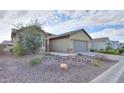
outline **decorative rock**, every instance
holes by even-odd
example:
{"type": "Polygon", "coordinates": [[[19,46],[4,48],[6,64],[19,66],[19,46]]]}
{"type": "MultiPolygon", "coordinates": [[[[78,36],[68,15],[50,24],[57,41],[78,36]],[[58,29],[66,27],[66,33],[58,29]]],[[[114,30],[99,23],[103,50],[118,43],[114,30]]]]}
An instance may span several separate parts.
{"type": "Polygon", "coordinates": [[[68,69],[68,64],[62,63],[61,62],[60,67],[61,69],[66,70],[68,69]]]}

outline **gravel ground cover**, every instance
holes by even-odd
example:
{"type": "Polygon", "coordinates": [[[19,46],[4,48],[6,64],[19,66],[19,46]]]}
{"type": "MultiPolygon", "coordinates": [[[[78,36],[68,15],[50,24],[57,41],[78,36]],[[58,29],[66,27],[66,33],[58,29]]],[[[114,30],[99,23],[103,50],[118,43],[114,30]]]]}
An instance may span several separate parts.
{"type": "Polygon", "coordinates": [[[34,66],[29,64],[29,61],[36,55],[28,55],[18,58],[15,57],[11,55],[3,55],[5,56],[0,56],[0,67],[3,68],[0,72],[0,83],[84,83],[88,82],[96,77],[105,71],[113,65],[116,63],[114,62],[107,62],[109,61],[102,62],[101,66],[99,68],[94,66],[90,61],[91,58],[90,57],[82,56],[76,56],[72,57],[70,56],[66,57],[49,55],[45,56],[42,60],[42,64],[34,65],[34,66]],[[68,64],[68,70],[64,71],[60,69],[60,63],[64,63],[68,64]]]}

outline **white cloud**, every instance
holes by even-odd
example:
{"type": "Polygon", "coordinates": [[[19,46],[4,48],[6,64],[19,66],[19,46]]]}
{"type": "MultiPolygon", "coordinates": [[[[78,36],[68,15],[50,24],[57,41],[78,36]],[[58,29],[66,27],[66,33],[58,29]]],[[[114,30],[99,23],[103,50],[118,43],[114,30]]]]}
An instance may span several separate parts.
{"type": "Polygon", "coordinates": [[[120,36],[124,36],[124,28],[120,29],[105,29],[101,31],[89,34],[91,35],[91,36],[95,38],[95,37],[99,38],[100,37],[107,37],[120,36]]]}
{"type": "Polygon", "coordinates": [[[88,14],[80,19],[84,24],[90,25],[94,25],[109,24],[113,24],[124,23],[124,11],[99,11],[95,13],[91,11],[88,13],[88,14]]]}
{"type": "Polygon", "coordinates": [[[79,27],[88,26],[96,26],[103,25],[120,24],[124,24],[124,11],[59,11],[59,13],[62,13],[66,15],[71,17],[72,19],[70,20],[58,23],[51,27],[49,26],[44,29],[48,30],[50,32],[54,32],[54,34],[57,30],[57,33],[62,33],[67,31],[68,30],[74,29],[79,27]],[[77,18],[78,16],[79,18],[79,19],[77,18]],[[76,17],[77,19],[74,18],[76,17]]]}
{"type": "Polygon", "coordinates": [[[124,42],[124,28],[120,29],[105,29],[101,31],[89,34],[92,36],[90,37],[96,38],[105,37],[109,37],[110,39],[122,42],[124,42]]]}
{"type": "MultiPolygon", "coordinates": [[[[68,11],[57,11],[57,13],[61,13],[67,16],[70,16],[71,20],[69,20],[62,22],[57,23],[59,19],[57,18],[53,15],[53,11],[43,11],[37,10],[39,11],[0,11],[0,37],[3,39],[0,39],[1,40],[8,39],[5,37],[9,37],[10,38],[11,29],[13,26],[11,25],[20,22],[28,23],[31,19],[39,19],[41,22],[46,20],[50,18],[54,19],[53,20],[56,24],[51,26],[47,25],[44,26],[46,26],[45,29],[47,32],[50,32],[58,34],[61,33],[66,32],[72,29],[79,28],[83,26],[92,26],[97,25],[97,26],[106,24],[124,24],[124,11],[80,11],[82,10],[77,11],[73,10],[75,11],[70,10],[68,11]],[[4,36],[4,37],[1,36],[5,35],[4,36]],[[2,34],[5,33],[7,34],[2,34]]],[[[115,29],[104,29],[106,30],[102,31],[92,34],[92,35],[96,37],[109,36],[109,37],[116,36],[123,34],[124,36],[124,29],[117,30],[115,29]]]]}
{"type": "Polygon", "coordinates": [[[48,26],[43,29],[49,32],[58,34],[66,32],[80,28],[83,26],[87,26],[85,25],[80,21],[75,20],[77,19],[72,19],[74,20],[69,20],[55,25],[53,26],[48,26]]]}
{"type": "Polygon", "coordinates": [[[41,24],[43,20],[44,21],[50,17],[51,15],[52,17],[52,11],[14,11],[8,10],[10,11],[7,11],[3,12],[5,11],[0,11],[0,18],[1,16],[0,23],[0,42],[2,42],[2,41],[7,39],[11,39],[10,35],[11,37],[11,28],[13,28],[13,24],[20,23],[18,22],[23,22],[25,25],[25,23],[29,23],[31,20],[32,18],[32,20],[37,19],[39,19],[41,22],[41,24]]]}

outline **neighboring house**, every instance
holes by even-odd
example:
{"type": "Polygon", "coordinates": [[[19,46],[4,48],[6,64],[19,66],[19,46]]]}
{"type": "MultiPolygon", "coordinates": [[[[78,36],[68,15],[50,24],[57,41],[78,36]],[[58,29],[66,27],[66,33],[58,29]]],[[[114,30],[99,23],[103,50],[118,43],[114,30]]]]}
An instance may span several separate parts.
{"type": "Polygon", "coordinates": [[[0,44],[0,55],[4,54],[4,48],[2,44],[0,44]]]}
{"type": "Polygon", "coordinates": [[[107,49],[105,48],[111,46],[111,45],[110,41],[108,37],[103,37],[105,38],[96,38],[92,40],[91,41],[91,48],[94,49],[100,50],[101,49],[107,49]]]}
{"type": "Polygon", "coordinates": [[[92,39],[84,29],[80,29],[80,30],[73,31],[58,35],[56,35],[49,37],[49,47],[50,51],[59,52],[81,52],[88,51],[91,47],[89,43],[90,39],[91,41],[92,39]]]}
{"type": "MultiPolygon", "coordinates": [[[[28,27],[24,27],[20,29],[12,29],[11,38],[12,40],[12,44],[15,45],[16,44],[18,40],[18,36],[20,32],[25,31],[25,29],[28,29],[28,27]]],[[[43,51],[46,51],[47,49],[47,37],[53,34],[48,33],[43,30],[41,30],[42,38],[42,42],[43,42],[40,49],[43,51]]]]}
{"type": "Polygon", "coordinates": [[[12,42],[7,40],[4,40],[1,44],[3,45],[4,49],[4,51],[10,51],[10,50],[12,47],[12,42]]]}
{"type": "Polygon", "coordinates": [[[110,41],[110,47],[114,49],[118,49],[120,45],[119,41],[110,41]]]}
{"type": "Polygon", "coordinates": [[[120,48],[124,48],[124,43],[120,43],[119,49],[120,48]]]}

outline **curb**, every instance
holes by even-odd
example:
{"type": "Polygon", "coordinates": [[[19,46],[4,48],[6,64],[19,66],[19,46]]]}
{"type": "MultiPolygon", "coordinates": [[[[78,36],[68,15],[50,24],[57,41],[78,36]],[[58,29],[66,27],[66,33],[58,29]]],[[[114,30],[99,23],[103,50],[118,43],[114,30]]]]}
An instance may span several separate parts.
{"type": "Polygon", "coordinates": [[[124,71],[124,60],[120,60],[122,61],[118,61],[120,62],[116,64],[103,73],[99,76],[93,80],[92,80],[88,83],[115,83],[119,80],[121,76],[124,71]]]}

